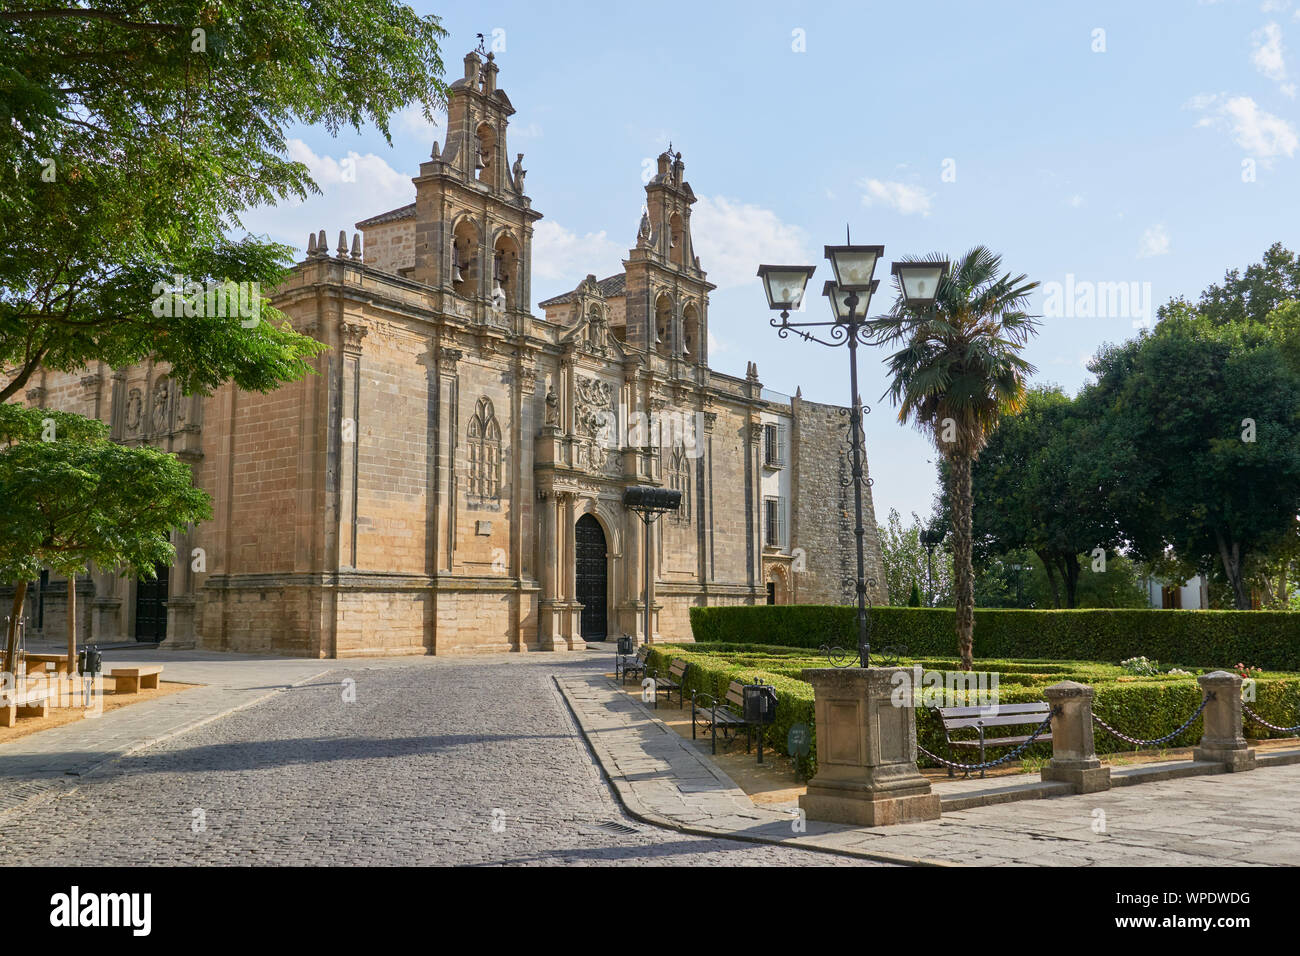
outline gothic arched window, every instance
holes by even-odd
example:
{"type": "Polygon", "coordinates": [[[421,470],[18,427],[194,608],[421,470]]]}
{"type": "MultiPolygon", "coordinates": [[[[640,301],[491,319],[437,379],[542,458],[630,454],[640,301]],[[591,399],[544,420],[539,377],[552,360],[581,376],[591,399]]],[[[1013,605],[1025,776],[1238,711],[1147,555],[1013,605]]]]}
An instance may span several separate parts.
{"type": "Polygon", "coordinates": [[[690,518],[690,474],[691,460],[687,455],[683,444],[676,444],[671,453],[669,465],[669,486],[671,490],[680,491],[682,496],[680,507],[673,517],[678,521],[689,524],[690,518]]]}
{"type": "Polygon", "coordinates": [[[501,481],[501,430],[494,413],[493,405],[487,397],[482,397],[478,402],[468,427],[469,465],[469,497],[480,503],[499,501],[501,481]]]}

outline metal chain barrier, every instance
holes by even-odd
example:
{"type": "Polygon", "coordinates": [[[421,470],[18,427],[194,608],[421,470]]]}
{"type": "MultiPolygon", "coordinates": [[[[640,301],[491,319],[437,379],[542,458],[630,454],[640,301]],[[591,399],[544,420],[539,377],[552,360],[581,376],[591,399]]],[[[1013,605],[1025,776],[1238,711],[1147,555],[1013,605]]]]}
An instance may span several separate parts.
{"type": "Polygon", "coordinates": [[[1288,733],[1300,731],[1300,725],[1288,727],[1283,727],[1275,725],[1264,720],[1247,705],[1243,701],[1242,708],[1245,714],[1258,724],[1266,728],[1277,732],[1288,733]]]}
{"type": "MultiPolygon", "coordinates": [[[[966,771],[975,771],[984,770],[1000,765],[1013,759],[1018,756],[1034,742],[1050,725],[1053,714],[1049,715],[1024,742],[1003,756],[997,759],[976,764],[966,764],[947,760],[932,753],[918,744],[917,749],[921,753],[940,764],[950,768],[966,771]]],[[[996,743],[997,738],[987,738],[985,744],[996,743]]]]}
{"type": "Polygon", "coordinates": [[[1160,738],[1152,739],[1143,739],[1131,737],[1120,732],[1094,713],[1093,720],[1105,730],[1119,739],[1137,746],[1158,746],[1172,740],[1186,730],[1201,714],[1215,696],[1211,693],[1206,695],[1201,704],[1182,725],[1172,732],[1160,738]]]}

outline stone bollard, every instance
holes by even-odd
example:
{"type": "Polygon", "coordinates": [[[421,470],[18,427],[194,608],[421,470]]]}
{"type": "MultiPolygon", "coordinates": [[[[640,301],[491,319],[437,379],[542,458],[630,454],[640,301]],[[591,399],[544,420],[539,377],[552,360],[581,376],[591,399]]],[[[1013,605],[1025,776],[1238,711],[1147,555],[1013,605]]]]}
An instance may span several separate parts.
{"type": "Polygon", "coordinates": [[[1228,772],[1247,771],[1255,768],[1255,751],[1248,746],[1243,734],[1242,701],[1242,677],[1222,670],[1198,677],[1198,681],[1205,695],[1215,695],[1203,712],[1204,730],[1201,742],[1194,750],[1193,757],[1195,761],[1222,763],[1228,772]]]}
{"type": "Polygon", "coordinates": [[[917,742],[911,668],[828,668],[804,670],[800,676],[814,687],[818,770],[798,803],[809,819],[863,826],[877,826],[939,819],[941,802],[917,767],[917,742]],[[894,694],[901,681],[906,690],[907,706],[896,706],[894,694]]]}
{"type": "Polygon", "coordinates": [[[1051,724],[1053,757],[1040,771],[1042,781],[1055,781],[1069,783],[1079,795],[1111,789],[1110,768],[1102,765],[1095,754],[1092,709],[1093,687],[1066,680],[1046,688],[1044,693],[1053,713],[1051,724]]]}

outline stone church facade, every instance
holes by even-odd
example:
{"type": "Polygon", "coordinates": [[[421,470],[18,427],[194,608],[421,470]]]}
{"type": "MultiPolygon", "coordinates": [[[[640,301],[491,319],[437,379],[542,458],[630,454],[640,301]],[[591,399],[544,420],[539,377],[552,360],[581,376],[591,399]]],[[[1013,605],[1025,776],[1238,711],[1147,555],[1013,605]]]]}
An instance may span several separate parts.
{"type": "MultiPolygon", "coordinates": [[[[851,602],[855,560],[844,448],[846,410],[766,391],[752,362],[742,379],[708,366],[709,283],[691,239],[693,194],[680,153],[664,152],[645,190],[645,210],[621,273],[601,280],[592,275],[530,312],[533,225],[540,217],[525,192],[521,155],[510,163],[506,134],[513,106],[497,84],[497,63],[471,52],[450,92],[447,136],[414,178],[415,202],[356,224],[362,235],[329,250],[324,229],[272,299],[298,329],[330,346],[315,362],[317,373],[263,396],[225,387],[208,396],[181,396],[161,364],[42,374],[27,392],[27,402],[105,419],[115,440],[169,449],[192,465],[196,484],[213,497],[214,518],[176,537],[177,559],[154,584],[96,571],[78,582],[82,639],[166,638],[168,645],[315,657],[579,649],[592,640],[643,632],[647,612],[654,640],[690,640],[689,607],[722,604],[851,602]],[[680,489],[683,507],[646,530],[621,504],[625,488],[642,483],[680,489]],[[652,564],[649,608],[642,597],[645,548],[652,564]]],[[[29,635],[62,635],[66,584],[44,579],[28,592],[29,635]]],[[[868,488],[868,565],[875,603],[888,600],[868,488]]]]}

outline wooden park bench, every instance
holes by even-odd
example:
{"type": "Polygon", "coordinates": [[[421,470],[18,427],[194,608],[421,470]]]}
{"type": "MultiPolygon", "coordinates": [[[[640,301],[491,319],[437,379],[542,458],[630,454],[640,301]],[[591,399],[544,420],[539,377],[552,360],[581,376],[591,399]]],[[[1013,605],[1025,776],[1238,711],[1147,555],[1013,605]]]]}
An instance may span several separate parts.
{"type": "MultiPolygon", "coordinates": [[[[1031,735],[985,737],[985,729],[992,727],[1037,727],[1049,716],[1050,710],[1047,702],[1000,704],[993,707],[967,706],[932,708],[937,714],[942,724],[948,749],[948,760],[955,760],[954,749],[978,750],[980,764],[984,764],[986,748],[999,748],[1019,746],[1029,740],[1031,735]],[[977,739],[953,739],[952,731],[973,728],[978,731],[977,739]]],[[[1050,741],[1052,737],[1050,729],[1037,737],[1037,741],[1050,741]]],[[[948,776],[954,776],[953,768],[948,767],[948,776]]],[[[981,768],[980,778],[987,776],[985,770],[981,768]]]]}
{"type": "MultiPolygon", "coordinates": [[[[744,683],[732,680],[729,684],[724,700],[720,701],[707,693],[697,692],[692,694],[692,738],[696,739],[697,728],[709,728],[712,738],[712,752],[716,755],[716,740],[718,728],[722,729],[725,743],[735,739],[730,736],[732,730],[742,726],[746,729],[747,753],[752,749],[752,732],[756,726],[760,735],[765,732],[763,726],[746,720],[744,714],[744,683]]],[[[762,744],[760,736],[760,757],[762,744]]]]}
{"type": "Polygon", "coordinates": [[[135,667],[116,667],[111,670],[110,675],[115,681],[115,692],[120,693],[136,693],[141,689],[158,688],[160,675],[163,670],[163,665],[142,665],[135,667]]]}
{"type": "Polygon", "coordinates": [[[683,687],[688,664],[685,660],[675,659],[670,662],[667,676],[662,676],[651,668],[647,667],[645,675],[654,681],[655,709],[658,705],[659,693],[667,692],[670,705],[672,692],[677,691],[679,699],[679,706],[684,706],[683,687]]]}
{"type": "Polygon", "coordinates": [[[14,727],[18,717],[43,717],[48,716],[50,688],[42,683],[41,686],[24,689],[13,689],[4,699],[0,700],[0,727],[14,727]]]}
{"type": "Polygon", "coordinates": [[[616,661],[615,678],[626,684],[628,676],[645,676],[646,664],[650,650],[649,645],[642,645],[635,655],[616,655],[616,661]]]}
{"type": "Polygon", "coordinates": [[[53,664],[56,673],[66,675],[70,673],[68,658],[67,654],[35,654],[29,653],[25,655],[26,673],[43,672],[48,671],[48,664],[53,664]]]}

